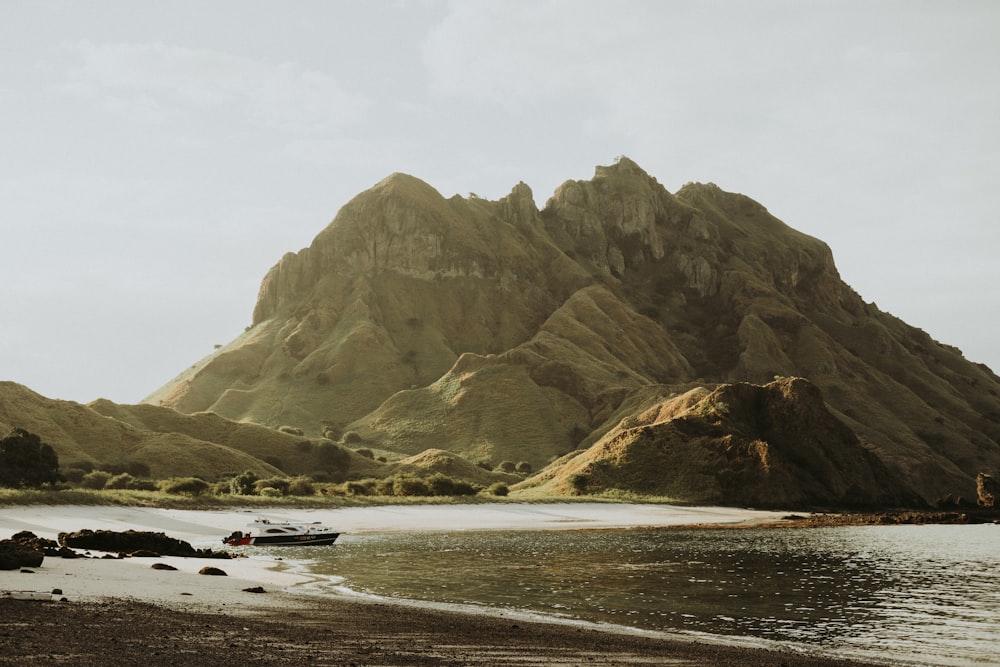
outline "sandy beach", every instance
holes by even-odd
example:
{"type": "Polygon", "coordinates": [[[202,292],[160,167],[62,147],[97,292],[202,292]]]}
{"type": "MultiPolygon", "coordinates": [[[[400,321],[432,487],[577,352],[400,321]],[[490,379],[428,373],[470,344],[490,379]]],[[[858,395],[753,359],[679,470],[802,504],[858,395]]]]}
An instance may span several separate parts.
{"type": "MultiPolygon", "coordinates": [[[[25,571],[0,571],[0,591],[62,591],[47,602],[17,600],[0,597],[0,661],[16,664],[206,664],[214,660],[240,658],[255,664],[592,664],[807,665],[834,664],[828,660],[801,655],[648,636],[640,633],[443,610],[357,599],[308,594],[311,577],[274,560],[255,556],[226,560],[176,558],[78,559],[45,558],[42,566],[25,571]],[[229,576],[209,576],[197,574],[206,564],[221,568],[229,576]],[[142,648],[127,638],[141,628],[142,648]],[[153,569],[153,563],[169,564],[177,570],[153,569]],[[263,594],[244,589],[263,587],[263,594]]],[[[287,520],[320,521],[349,533],[425,530],[561,529],[750,524],[780,519],[781,513],[721,508],[672,507],[661,505],[557,504],[510,504],[463,506],[393,506],[313,510],[195,511],[127,507],[31,506],[0,508],[0,540],[24,530],[54,540],[59,532],[87,529],[158,531],[200,547],[221,548],[221,537],[258,516],[287,520]]]]}

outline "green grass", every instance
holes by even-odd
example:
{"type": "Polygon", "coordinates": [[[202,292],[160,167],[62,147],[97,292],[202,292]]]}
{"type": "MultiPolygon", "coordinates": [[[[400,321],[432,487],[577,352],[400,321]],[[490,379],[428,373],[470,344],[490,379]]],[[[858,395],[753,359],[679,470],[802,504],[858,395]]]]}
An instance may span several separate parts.
{"type": "Polygon", "coordinates": [[[327,497],[318,495],[305,497],[291,496],[271,498],[259,496],[229,495],[206,495],[195,497],[172,495],[157,491],[105,490],[84,490],[80,489],[60,490],[0,488],[0,506],[55,505],[149,507],[196,510],[227,508],[268,507],[315,509],[360,506],[413,505],[461,505],[511,503],[575,503],[586,502],[611,503],[687,504],[668,497],[629,493],[613,490],[594,495],[574,496],[559,496],[529,493],[500,497],[491,495],[399,497],[393,496],[327,497]]]}

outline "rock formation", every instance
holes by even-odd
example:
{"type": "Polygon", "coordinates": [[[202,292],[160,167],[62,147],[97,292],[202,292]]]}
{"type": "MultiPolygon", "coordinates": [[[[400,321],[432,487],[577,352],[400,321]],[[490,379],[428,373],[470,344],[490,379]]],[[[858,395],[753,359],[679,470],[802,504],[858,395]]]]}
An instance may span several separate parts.
{"type": "MultiPolygon", "coordinates": [[[[605,443],[624,421],[650,409],[665,397],[696,387],[738,394],[779,377],[805,377],[810,388],[791,396],[827,405],[823,424],[839,423],[839,442],[873,466],[859,477],[857,490],[836,466],[815,471],[821,478],[800,481],[796,497],[819,499],[855,495],[864,502],[918,495],[929,502],[947,495],[971,496],[979,469],[1000,464],[1000,381],[992,371],[864,301],[840,279],[828,246],[777,221],[760,203],[710,184],[687,184],[673,195],[633,162],[624,157],[612,166],[598,167],[592,180],[564,182],[541,211],[524,183],[499,201],[443,196],[419,179],[396,173],[350,201],[304,251],[286,254],[264,279],[248,332],[151,395],[149,402],[187,412],[211,411],[231,420],[299,427],[308,435],[352,430],[370,447],[390,456],[443,448],[474,460],[525,460],[537,469],[575,450],[605,443]]],[[[767,440],[779,476],[807,471],[785,467],[787,452],[767,440]]],[[[719,480],[719,499],[743,502],[753,499],[719,480]]]]}
{"type": "Polygon", "coordinates": [[[976,478],[978,502],[978,505],[985,508],[992,508],[996,507],[996,501],[998,496],[1000,496],[1000,483],[992,476],[985,473],[979,473],[976,478]]]}

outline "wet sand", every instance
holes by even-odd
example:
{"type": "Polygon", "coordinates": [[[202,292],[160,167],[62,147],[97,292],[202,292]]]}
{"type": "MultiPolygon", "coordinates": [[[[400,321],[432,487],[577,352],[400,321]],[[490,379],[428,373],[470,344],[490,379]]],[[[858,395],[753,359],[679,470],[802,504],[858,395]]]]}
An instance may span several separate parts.
{"type": "Polygon", "coordinates": [[[397,605],[337,599],[283,609],[249,613],[249,609],[227,612],[185,611],[132,600],[110,599],[106,602],[36,602],[0,599],[0,663],[18,665],[69,664],[81,666],[145,665],[150,667],[222,664],[281,665],[643,665],[834,667],[861,664],[822,658],[705,643],[683,642],[555,624],[537,623],[397,605]]]}

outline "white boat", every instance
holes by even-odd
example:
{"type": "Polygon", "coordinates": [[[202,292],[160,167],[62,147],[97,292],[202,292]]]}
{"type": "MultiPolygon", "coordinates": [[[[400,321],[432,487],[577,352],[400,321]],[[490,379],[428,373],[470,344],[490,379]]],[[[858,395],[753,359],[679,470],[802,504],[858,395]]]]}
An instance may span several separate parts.
{"type": "Polygon", "coordinates": [[[338,537],[340,533],[318,522],[309,523],[293,522],[271,521],[267,519],[257,519],[247,525],[245,531],[236,531],[227,537],[223,538],[223,542],[230,546],[244,546],[253,545],[284,546],[325,545],[333,544],[338,537]]]}

